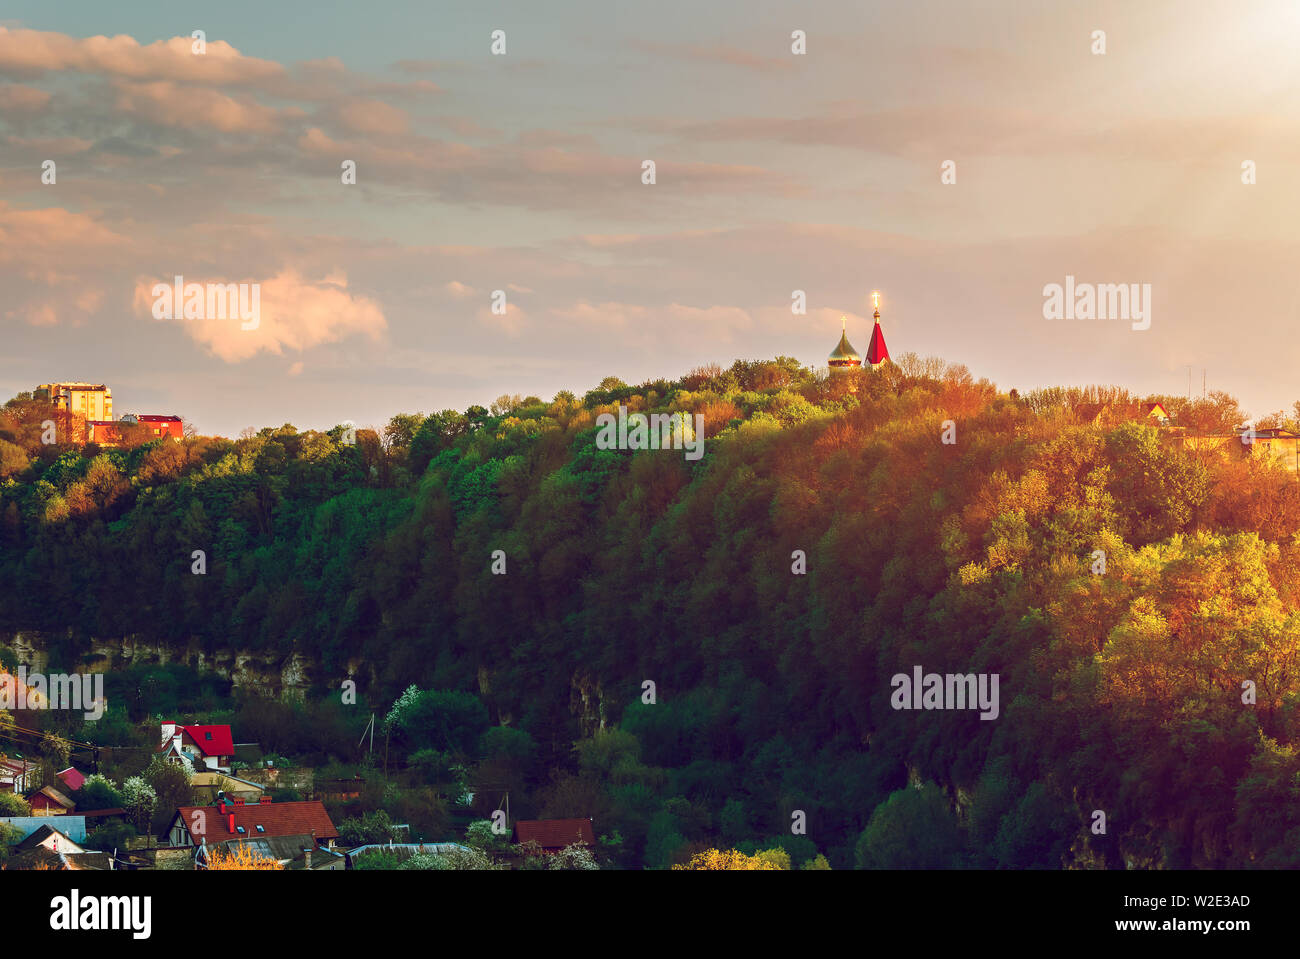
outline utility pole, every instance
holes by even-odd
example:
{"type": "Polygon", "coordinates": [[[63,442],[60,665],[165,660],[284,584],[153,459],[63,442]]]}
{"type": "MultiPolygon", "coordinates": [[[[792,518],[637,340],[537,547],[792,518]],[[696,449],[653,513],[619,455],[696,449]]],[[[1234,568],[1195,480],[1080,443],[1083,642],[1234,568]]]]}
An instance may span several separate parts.
{"type": "Polygon", "coordinates": [[[366,729],[363,729],[363,734],[358,743],[359,746],[365,742],[367,734],[369,731],[370,741],[370,753],[373,754],[373,732],[375,715],[373,712],[366,729]]]}

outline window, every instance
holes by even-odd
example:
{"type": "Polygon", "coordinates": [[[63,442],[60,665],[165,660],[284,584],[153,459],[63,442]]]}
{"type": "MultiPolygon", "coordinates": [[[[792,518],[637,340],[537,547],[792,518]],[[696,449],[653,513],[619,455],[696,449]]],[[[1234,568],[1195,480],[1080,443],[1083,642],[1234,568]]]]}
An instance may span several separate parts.
{"type": "Polygon", "coordinates": [[[246,831],[244,826],[241,825],[236,827],[237,833],[241,835],[245,835],[246,831]]]}

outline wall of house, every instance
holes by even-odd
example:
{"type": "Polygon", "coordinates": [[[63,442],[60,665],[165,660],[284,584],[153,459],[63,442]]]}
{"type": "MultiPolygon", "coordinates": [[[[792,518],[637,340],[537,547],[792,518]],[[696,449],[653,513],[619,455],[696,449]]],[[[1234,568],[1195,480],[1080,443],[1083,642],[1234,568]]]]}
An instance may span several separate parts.
{"type": "Polygon", "coordinates": [[[238,777],[261,785],[269,789],[294,789],[305,799],[312,798],[314,793],[314,769],[306,767],[272,767],[268,768],[240,769],[238,777]]]}
{"type": "Polygon", "coordinates": [[[1187,449],[1206,451],[1216,450],[1225,455],[1245,456],[1249,455],[1273,460],[1281,467],[1293,472],[1300,471],[1297,455],[1300,451],[1300,438],[1257,438],[1252,445],[1243,444],[1238,436],[1179,436],[1180,440],[1187,449]]]}

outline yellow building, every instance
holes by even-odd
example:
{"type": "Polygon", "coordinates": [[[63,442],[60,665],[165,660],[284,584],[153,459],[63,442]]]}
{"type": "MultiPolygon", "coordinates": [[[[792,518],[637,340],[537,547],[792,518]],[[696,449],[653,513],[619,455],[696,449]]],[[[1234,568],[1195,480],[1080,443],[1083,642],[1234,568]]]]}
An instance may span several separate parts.
{"type": "Polygon", "coordinates": [[[1214,450],[1243,457],[1252,456],[1272,461],[1281,467],[1293,472],[1300,472],[1300,435],[1281,428],[1258,429],[1252,433],[1241,431],[1231,434],[1193,435],[1178,435],[1184,447],[1193,450],[1214,450]]]}
{"type": "Polygon", "coordinates": [[[35,399],[48,401],[59,411],[77,414],[87,421],[111,421],[113,417],[111,389],[106,386],[80,382],[42,384],[36,387],[32,394],[35,399]]]}

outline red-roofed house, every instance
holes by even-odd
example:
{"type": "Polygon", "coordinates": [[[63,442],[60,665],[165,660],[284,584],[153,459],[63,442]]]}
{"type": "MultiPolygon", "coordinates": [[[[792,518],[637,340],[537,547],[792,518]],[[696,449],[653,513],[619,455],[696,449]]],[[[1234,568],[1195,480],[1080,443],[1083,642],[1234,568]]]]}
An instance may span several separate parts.
{"type": "Polygon", "coordinates": [[[314,836],[317,842],[329,846],[338,838],[337,831],[322,803],[318,801],[287,802],[275,803],[265,796],[259,803],[245,803],[241,800],[227,800],[221,804],[205,807],[179,807],[168,829],[169,840],[173,846],[199,846],[205,841],[210,845],[232,841],[291,836],[314,836]]]}
{"type": "Polygon", "coordinates": [[[63,784],[65,788],[62,791],[68,794],[74,793],[80,790],[85,781],[85,776],[74,767],[70,767],[61,772],[57,773],[57,777],[63,784]]]}
{"type": "Polygon", "coordinates": [[[182,726],[172,721],[163,721],[162,726],[162,739],[158,751],[164,754],[167,760],[177,765],[192,764],[196,762],[204,768],[229,774],[234,749],[233,738],[229,725],[182,726]]]}
{"type": "Polygon", "coordinates": [[[561,819],[517,822],[515,828],[515,841],[530,851],[549,853],[556,853],[575,843],[581,843],[593,848],[595,844],[592,820],[588,819],[561,819]],[[536,847],[530,847],[534,842],[536,847]]]}

